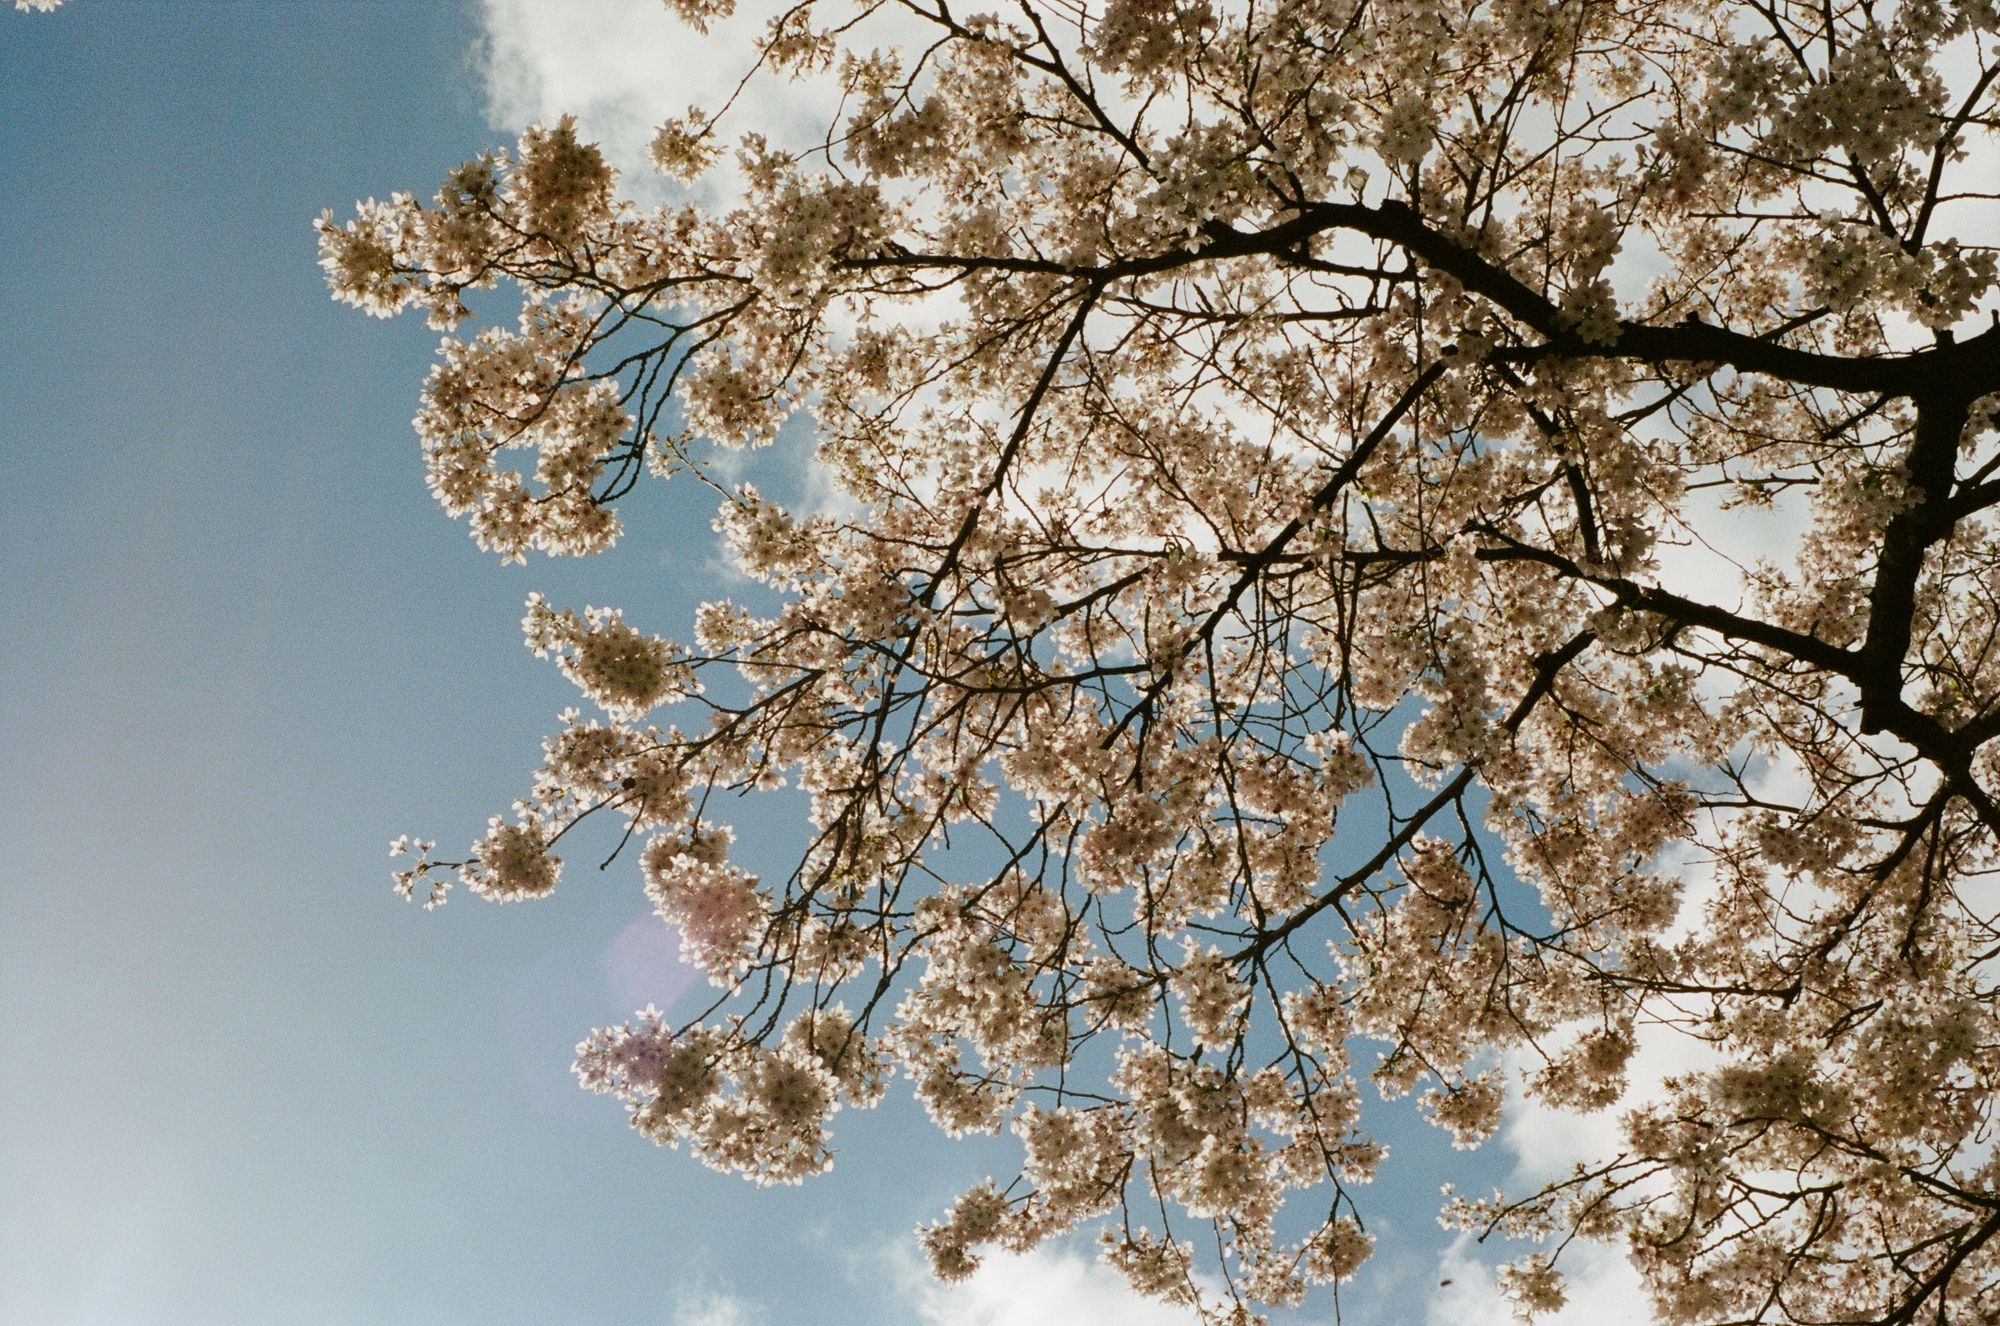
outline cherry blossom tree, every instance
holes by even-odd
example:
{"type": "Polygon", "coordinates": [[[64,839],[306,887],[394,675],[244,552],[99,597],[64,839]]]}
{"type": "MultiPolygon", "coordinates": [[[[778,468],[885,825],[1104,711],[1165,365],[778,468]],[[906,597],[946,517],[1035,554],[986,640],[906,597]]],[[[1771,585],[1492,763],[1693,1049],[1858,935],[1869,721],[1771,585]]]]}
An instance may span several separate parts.
{"type": "MultiPolygon", "coordinates": [[[[1383,1155],[1359,1124],[1363,1078],[1472,1148],[1495,1133],[1513,1091],[1552,1107],[1622,1111],[1623,1146],[1539,1191],[1449,1200],[1447,1222],[1541,1243],[1501,1276],[1525,1313],[1560,1305],[1571,1239],[1624,1246],[1665,1322],[1989,1322],[2000,1318],[1999,1018],[2000,341],[1995,248],[1976,242],[2000,192],[2000,14],[1992,0],[1026,0],[975,16],[937,0],[805,0],[769,21],[740,95],[661,126],[654,158],[697,202],[640,206],[567,119],[455,169],[429,203],[400,194],[319,226],[334,295],[380,317],[417,307],[447,334],[416,419],[436,499],[498,556],[594,554],[621,536],[620,496],[655,479],[714,489],[717,529],[754,589],[705,604],[689,627],[530,599],[525,637],[581,689],[520,801],[458,860],[406,839],[402,891],[435,904],[454,880],[498,902],[550,894],[574,827],[599,817],[714,998],[684,1023],[648,1009],[580,1046],[583,1085],[622,1099],[640,1133],[762,1182],[796,1182],[830,1164],[829,1117],[907,1080],[941,1129],[1019,1137],[1020,1174],[970,1189],[921,1238],[941,1276],[1082,1227],[1138,1288],[1234,1321],[1351,1276],[1371,1252],[1366,1188],[1383,1155]],[[731,816],[780,786],[808,807],[795,871],[758,879],[732,856],[731,816]],[[788,426],[809,431],[825,497],[782,505],[752,455],[788,426]],[[819,140],[780,145],[756,108],[790,78],[837,92],[819,140]],[[1635,1044],[1666,1035],[1703,1046],[1706,1067],[1628,1083],[1635,1044]]],[[[673,0],[698,30],[730,0],[673,0]]]]}

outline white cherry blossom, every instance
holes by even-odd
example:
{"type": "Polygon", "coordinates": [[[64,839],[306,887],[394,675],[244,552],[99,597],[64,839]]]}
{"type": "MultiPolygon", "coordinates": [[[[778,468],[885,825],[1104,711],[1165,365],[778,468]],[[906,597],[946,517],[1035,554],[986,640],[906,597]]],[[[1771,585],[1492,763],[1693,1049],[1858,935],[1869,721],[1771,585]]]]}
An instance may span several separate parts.
{"type": "MultiPolygon", "coordinates": [[[[398,194],[319,225],[333,295],[378,317],[418,308],[445,336],[416,418],[433,494],[498,556],[593,554],[621,536],[620,498],[642,481],[708,485],[720,542],[753,589],[716,588],[678,644],[607,608],[530,602],[525,633],[596,708],[564,715],[524,801],[457,862],[407,840],[397,887],[434,904],[452,876],[500,901],[550,893],[564,834],[606,808],[631,832],[615,853],[714,984],[708,1011],[597,1030],[577,1051],[580,1081],[625,1103],[639,1132],[762,1182],[797,1182],[832,1163],[832,1116],[905,1080],[943,1130],[1015,1137],[1020,1172],[972,1183],[920,1238],[942,1276],[1085,1226],[1137,1288],[1235,1322],[1354,1276],[1370,1253],[1368,1181],[1395,1168],[1361,1126],[1361,1090],[1404,1098],[1464,1148],[1496,1131],[1517,1065],[1538,1106],[1626,1110],[1620,1147],[1539,1190],[1448,1200],[1445,1219],[1525,1246],[1497,1282],[1526,1315],[1562,1307],[1564,1250],[1579,1236],[1626,1250],[1662,1323],[2000,1320],[2000,993],[2000,434],[1994,201],[2000,18],[1988,0],[1765,4],[1739,0],[1018,4],[990,13],[810,0],[766,27],[744,93],[661,126],[653,163],[684,184],[732,158],[743,188],[725,205],[639,207],[568,119],[457,168],[430,202],[398,194]],[[800,799],[798,869],[753,878],[716,817],[726,798],[782,787],[800,799]],[[781,152],[757,93],[789,78],[834,80],[845,96],[817,146],[781,152]],[[1810,511],[1809,528],[1736,563],[1695,559],[1746,508],[1810,511]],[[1700,1038],[1713,1066],[1650,1085],[1633,1080],[1635,1042],[1650,1027],[1700,1038]],[[766,442],[809,429],[826,501],[788,506],[766,442]]],[[[698,28],[731,6],[674,0],[698,28]]]]}

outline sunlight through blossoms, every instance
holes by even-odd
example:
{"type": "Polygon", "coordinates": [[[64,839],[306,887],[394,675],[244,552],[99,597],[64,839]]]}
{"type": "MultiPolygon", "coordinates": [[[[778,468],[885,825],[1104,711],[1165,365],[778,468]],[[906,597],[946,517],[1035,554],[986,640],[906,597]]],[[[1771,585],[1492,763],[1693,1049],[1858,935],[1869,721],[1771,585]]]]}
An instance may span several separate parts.
{"type": "MultiPolygon", "coordinates": [[[[646,482],[706,487],[741,584],[678,628],[634,606],[527,604],[525,641],[579,688],[518,803],[463,855],[406,839],[397,887],[433,905],[454,882],[496,901],[546,896],[594,825],[707,984],[685,1001],[588,1034],[575,1069],[649,1137],[761,1182],[798,1182],[833,1163],[832,1118],[905,1082],[947,1134],[1012,1133],[1020,1172],[970,1187],[919,1237],[947,1280],[1086,1228],[1134,1289],[1223,1322],[1328,1292],[1371,1257],[1367,1184],[1395,1169],[1361,1121],[1363,1084],[1475,1149],[1521,1114],[1610,1113],[1604,1152],[1510,1192],[1447,1197],[1448,1224],[1525,1243],[1489,1284],[1521,1316],[1564,1312],[1579,1263],[1598,1302],[1630,1271],[1661,1322],[1988,1322],[2000,1317],[1996,835],[2000,829],[2000,300],[1995,299],[2000,13],[1989,0],[1581,0],[1018,3],[978,16],[937,4],[808,0],[775,13],[741,57],[743,89],[661,125],[645,196],[711,200],[642,206],[567,116],[450,172],[431,201],[397,193],[318,226],[334,297],[377,317],[417,309],[445,336],[415,420],[433,494],[485,550],[515,561],[656,538],[696,565],[685,531],[649,529],[622,498],[646,482]],[[782,879],[746,867],[729,821],[758,796],[795,809],[808,845],[782,879]],[[791,80],[836,90],[816,146],[758,121],[760,92],[791,80]],[[801,427],[836,501],[788,506],[764,450],[801,427]],[[1731,524],[1768,511],[1774,535],[1750,558],[1731,524]]],[[[695,30],[730,18],[729,0],[672,0],[695,30]]]]}

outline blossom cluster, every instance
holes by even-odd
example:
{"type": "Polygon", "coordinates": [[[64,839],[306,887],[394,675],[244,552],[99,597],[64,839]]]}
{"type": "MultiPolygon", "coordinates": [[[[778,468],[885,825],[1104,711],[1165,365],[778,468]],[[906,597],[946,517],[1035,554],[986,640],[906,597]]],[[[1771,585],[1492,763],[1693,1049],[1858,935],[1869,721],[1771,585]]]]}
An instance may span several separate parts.
{"type": "MultiPolygon", "coordinates": [[[[1271,10],[1176,0],[1114,0],[1085,16],[908,14],[926,40],[801,6],[760,38],[760,77],[834,77],[846,96],[819,149],[793,154],[711,106],[661,126],[655,164],[688,180],[735,149],[743,189],[725,206],[637,208],[569,120],[458,168],[428,204],[398,194],[319,229],[334,294],[373,315],[420,308],[447,334],[416,420],[434,494],[501,557],[598,552],[621,532],[615,500],[654,471],[717,493],[716,535],[751,587],[699,609],[688,649],[629,625],[620,610],[528,604],[525,636],[599,711],[565,713],[528,795],[458,862],[420,841],[398,887],[435,902],[447,874],[499,901],[549,893],[560,840],[601,809],[624,817],[623,855],[715,1002],[596,1031],[577,1051],[583,1085],[625,1101],[640,1132],[762,1181],[798,1181],[830,1164],[833,1114],[872,1103],[900,1076],[945,1132],[1011,1134],[1022,1159],[1013,1182],[975,1182],[919,1237],[942,1276],[1091,1224],[1134,1286],[1228,1320],[1354,1276],[1370,1252],[1363,1190],[1385,1159],[1361,1124],[1361,1090],[1403,1099],[1463,1149],[1492,1138],[1521,1091],[1548,1108],[1622,1111],[1625,1149],[1531,1193],[1449,1203],[1451,1221],[1553,1245],[1512,1260],[1499,1288],[1526,1315],[1560,1308],[1569,1237],[1622,1241],[1661,1319],[1991,1320],[2000,1180],[1986,1151],[2000,1089],[1990,874],[2000,863],[2000,581],[1995,252],[1952,230],[2000,119],[1991,78],[1964,86],[1945,48],[1992,62],[2000,21],[1990,3],[1808,6],[1312,0],[1271,10]],[[783,787],[802,809],[796,870],[751,872],[715,811],[726,797],[783,787]],[[824,501],[785,503],[764,442],[807,424],[824,501]],[[1646,1081],[1640,1041],[1678,1030],[1713,1052],[1704,1071],[1646,1081]],[[469,290],[517,291],[512,323],[476,326],[469,290]],[[1762,508],[1790,531],[1742,555],[1743,513],[1762,508]]],[[[697,26],[729,6],[686,0],[697,26]]]]}

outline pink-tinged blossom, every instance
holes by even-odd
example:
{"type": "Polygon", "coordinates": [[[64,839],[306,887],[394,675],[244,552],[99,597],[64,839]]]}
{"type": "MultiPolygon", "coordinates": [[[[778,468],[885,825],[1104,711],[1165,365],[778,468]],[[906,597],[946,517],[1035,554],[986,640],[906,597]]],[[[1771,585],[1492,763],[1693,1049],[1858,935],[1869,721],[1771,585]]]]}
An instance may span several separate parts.
{"type": "Polygon", "coordinates": [[[719,851],[707,846],[714,838],[697,838],[692,845],[669,835],[651,840],[642,855],[648,893],[662,919],[678,928],[682,938],[682,959],[707,974],[715,983],[727,985],[739,975],[766,921],[766,906],[753,877],[721,860],[719,851]]]}
{"type": "Polygon", "coordinates": [[[675,1037],[657,1008],[649,1005],[626,1024],[594,1030],[579,1046],[572,1069],[585,1089],[621,1098],[635,1109],[660,1094],[662,1079],[675,1046],[675,1037]]]}

